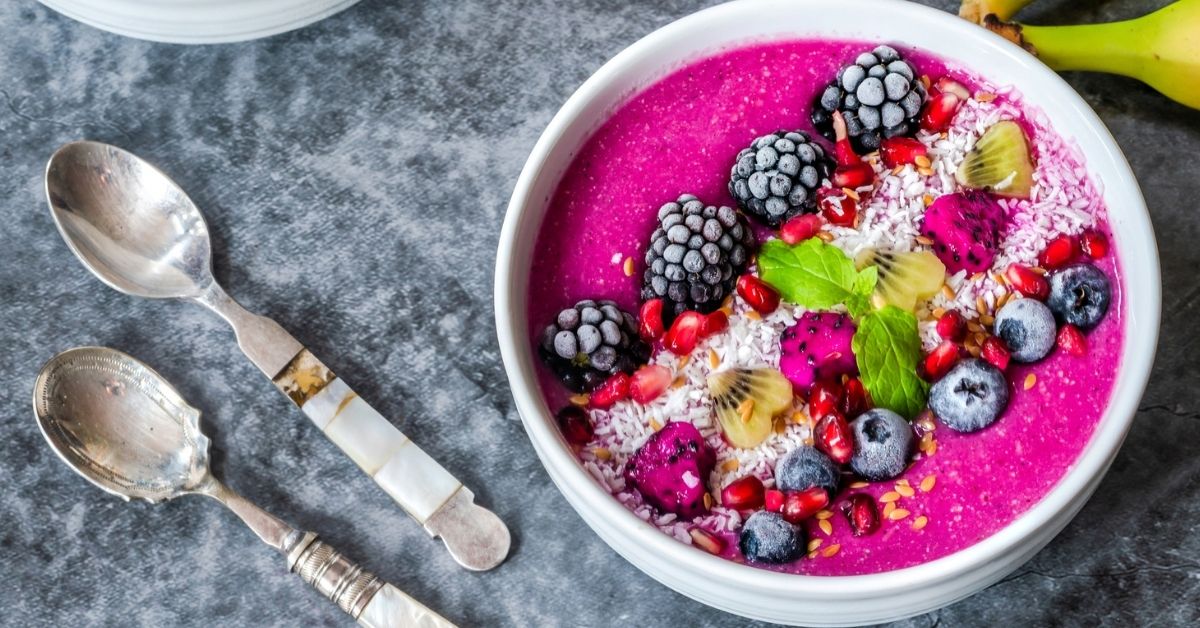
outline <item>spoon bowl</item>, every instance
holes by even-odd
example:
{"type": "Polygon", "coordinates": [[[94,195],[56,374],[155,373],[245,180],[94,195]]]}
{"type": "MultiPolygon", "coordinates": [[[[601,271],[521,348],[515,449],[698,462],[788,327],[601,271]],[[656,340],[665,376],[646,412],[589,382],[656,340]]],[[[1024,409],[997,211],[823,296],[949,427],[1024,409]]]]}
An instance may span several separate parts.
{"type": "Polygon", "coordinates": [[[140,361],[119,351],[101,347],[81,347],[60,353],[44,365],[34,385],[35,413],[40,429],[57,454],[73,469],[101,489],[126,499],[143,499],[153,503],[194,492],[209,480],[209,440],[199,429],[199,411],[187,404],[165,379],[140,361]]]}
{"type": "Polygon", "coordinates": [[[131,295],[154,298],[191,298],[199,296],[212,281],[210,234],[201,212],[183,190],[161,171],[128,151],[100,142],[78,141],[61,146],[49,160],[45,178],[46,191],[54,220],[65,241],[90,271],[112,288],[131,295]]]}

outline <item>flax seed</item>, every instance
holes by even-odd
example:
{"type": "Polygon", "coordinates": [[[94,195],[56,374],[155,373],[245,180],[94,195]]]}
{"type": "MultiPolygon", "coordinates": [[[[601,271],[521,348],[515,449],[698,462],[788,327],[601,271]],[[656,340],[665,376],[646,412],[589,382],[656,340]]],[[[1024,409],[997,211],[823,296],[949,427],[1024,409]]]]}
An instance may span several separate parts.
{"type": "Polygon", "coordinates": [[[942,293],[945,298],[952,300],[956,299],[956,294],[954,290],[947,284],[943,284],[942,289],[942,293]]]}
{"type": "Polygon", "coordinates": [[[901,508],[897,508],[888,514],[887,516],[889,520],[896,521],[901,520],[909,516],[910,512],[908,510],[901,508]]]}
{"type": "Polygon", "coordinates": [[[586,406],[590,401],[590,396],[587,394],[578,394],[570,396],[569,401],[573,404],[579,406],[586,406]]]}
{"type": "Polygon", "coordinates": [[[713,505],[713,499],[710,493],[705,492],[703,500],[706,508],[711,509],[713,505]]]}
{"type": "Polygon", "coordinates": [[[925,246],[929,246],[934,243],[932,239],[922,235],[917,235],[914,239],[917,243],[925,246]]]}
{"type": "Polygon", "coordinates": [[[922,529],[926,526],[928,522],[928,518],[923,515],[916,517],[911,526],[914,531],[918,531],[922,529]]]}
{"type": "Polygon", "coordinates": [[[914,161],[917,166],[921,168],[930,168],[932,164],[931,160],[927,156],[923,155],[919,155],[915,157],[914,161]]]}
{"type": "Polygon", "coordinates": [[[911,486],[907,485],[898,485],[895,491],[904,497],[913,497],[915,494],[915,490],[911,486]]]}
{"type": "Polygon", "coordinates": [[[932,319],[939,319],[943,317],[946,313],[946,309],[939,307],[934,309],[931,313],[932,319]]]}
{"type": "Polygon", "coordinates": [[[896,504],[893,502],[887,502],[884,506],[882,513],[883,517],[888,517],[896,508],[896,504]]]}
{"type": "Polygon", "coordinates": [[[818,526],[823,533],[827,536],[831,536],[833,531],[831,521],[827,519],[818,521],[818,526]]]}
{"type": "Polygon", "coordinates": [[[593,453],[596,457],[601,460],[610,460],[612,456],[611,451],[604,447],[597,447],[593,449],[593,453]]]}
{"type": "Polygon", "coordinates": [[[808,552],[813,552],[820,547],[823,543],[823,539],[817,538],[813,538],[808,544],[807,548],[808,552]]]}
{"type": "Polygon", "coordinates": [[[709,349],[708,355],[710,367],[714,369],[720,365],[720,359],[718,355],[715,350],[709,349]]]}
{"type": "Polygon", "coordinates": [[[821,231],[817,233],[817,237],[823,241],[823,242],[827,243],[831,242],[834,238],[833,234],[827,231],[821,231]]]}
{"type": "Polygon", "coordinates": [[[927,207],[931,205],[934,201],[933,195],[925,194],[923,198],[924,205],[927,207]]]}
{"type": "Polygon", "coordinates": [[[651,417],[649,420],[649,424],[652,430],[656,432],[660,430],[662,426],[655,418],[651,417]]]}
{"type": "Polygon", "coordinates": [[[931,491],[934,487],[936,483],[936,475],[927,475],[921,482],[919,486],[921,491],[927,493],[931,491]]]}
{"type": "Polygon", "coordinates": [[[739,460],[735,458],[732,458],[727,460],[722,463],[722,468],[725,472],[729,472],[736,471],[740,466],[739,460]]]}
{"type": "Polygon", "coordinates": [[[878,500],[882,503],[888,504],[896,501],[900,499],[901,497],[900,493],[896,491],[888,491],[881,496],[878,500]]]}
{"type": "Polygon", "coordinates": [[[630,277],[634,275],[635,270],[634,265],[634,261],[632,257],[626,257],[623,268],[625,276],[630,277]]]}
{"type": "Polygon", "coordinates": [[[678,358],[677,370],[681,370],[690,362],[691,358],[691,354],[686,354],[678,358]]]}
{"type": "Polygon", "coordinates": [[[827,547],[821,551],[821,556],[828,558],[833,556],[837,554],[840,549],[840,544],[834,544],[827,547]]]}
{"type": "Polygon", "coordinates": [[[930,168],[927,167],[917,168],[918,173],[924,176],[932,176],[935,172],[930,168]]]}
{"type": "Polygon", "coordinates": [[[982,296],[977,296],[976,303],[977,308],[977,312],[980,314],[988,313],[989,309],[986,302],[982,296]]]}
{"type": "Polygon", "coordinates": [[[996,99],[996,94],[989,92],[984,92],[982,91],[975,94],[975,99],[981,102],[990,102],[996,99]]]}
{"type": "Polygon", "coordinates": [[[761,315],[755,310],[752,309],[747,311],[743,315],[744,317],[753,320],[761,320],[761,315]]]}
{"type": "Polygon", "coordinates": [[[815,515],[818,520],[824,520],[828,519],[832,517],[834,513],[829,510],[822,510],[815,515]]]}
{"type": "Polygon", "coordinates": [[[859,481],[853,483],[849,485],[849,488],[854,489],[864,488],[869,486],[869,482],[859,481]]]}
{"type": "Polygon", "coordinates": [[[984,314],[979,317],[979,322],[983,325],[992,325],[995,319],[992,315],[984,314]]]}
{"type": "Polygon", "coordinates": [[[1031,373],[1026,376],[1024,381],[1023,386],[1025,390],[1029,390],[1033,388],[1036,384],[1037,379],[1035,374],[1031,373]]]}
{"type": "Polygon", "coordinates": [[[856,190],[848,188],[842,188],[846,196],[856,201],[856,202],[861,200],[860,196],[856,190]]]}

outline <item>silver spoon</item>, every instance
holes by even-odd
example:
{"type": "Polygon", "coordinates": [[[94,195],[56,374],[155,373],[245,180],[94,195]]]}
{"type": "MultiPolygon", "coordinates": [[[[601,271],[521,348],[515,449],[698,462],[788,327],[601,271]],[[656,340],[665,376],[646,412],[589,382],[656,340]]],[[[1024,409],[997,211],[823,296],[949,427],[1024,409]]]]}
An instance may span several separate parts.
{"type": "Polygon", "coordinates": [[[475,504],[473,493],[369,405],[274,320],[247,312],[220,287],[212,275],[210,236],[202,214],[185,192],[163,173],[132,153],[104,143],[81,141],[62,145],[49,160],[45,177],[46,191],[51,213],[64,240],[82,263],[103,282],[124,293],[151,298],[175,298],[198,302],[221,316],[234,328],[240,348],[304,413],[417,521],[432,536],[441,538],[455,560],[467,569],[488,570],[504,561],[512,542],[507,527],[494,513],[475,504]]]}
{"type": "Polygon", "coordinates": [[[199,429],[199,411],[187,404],[165,379],[141,362],[124,353],[104,347],[82,347],[59,353],[42,367],[34,387],[34,410],[40,429],[52,448],[66,464],[99,488],[128,500],[134,498],[155,503],[190,494],[204,495],[220,501],[245,522],[260,539],[286,556],[288,568],[337,604],[361,624],[370,628],[453,627],[449,622],[408,595],[355,565],[311,533],[297,530],[242,497],[213,476],[209,467],[209,440],[199,429]]]}

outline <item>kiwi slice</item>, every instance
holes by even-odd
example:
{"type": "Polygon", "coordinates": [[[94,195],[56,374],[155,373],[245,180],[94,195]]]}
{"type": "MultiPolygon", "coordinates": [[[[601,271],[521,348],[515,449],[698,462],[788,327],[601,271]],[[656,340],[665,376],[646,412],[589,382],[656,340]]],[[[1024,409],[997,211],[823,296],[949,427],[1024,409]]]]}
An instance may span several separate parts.
{"type": "Polygon", "coordinates": [[[881,308],[888,304],[907,311],[913,311],[917,304],[934,296],[944,283],[946,271],[944,264],[931,251],[899,252],[866,249],[857,257],[856,264],[859,270],[872,265],[877,267],[878,277],[873,300],[876,306],[881,308]]]}
{"type": "Polygon", "coordinates": [[[956,181],[966,188],[986,190],[998,195],[1010,197],[1028,198],[1033,184],[1033,165],[1027,138],[1021,126],[1016,121],[1001,121],[989,128],[979,139],[963,161],[956,173],[956,181]]]}
{"type": "Polygon", "coordinates": [[[791,383],[781,372],[772,368],[763,367],[750,369],[742,368],[728,369],[708,377],[708,387],[713,398],[718,420],[727,441],[735,447],[749,449],[756,447],[768,437],[773,429],[773,417],[792,407],[793,392],[791,383]]]}

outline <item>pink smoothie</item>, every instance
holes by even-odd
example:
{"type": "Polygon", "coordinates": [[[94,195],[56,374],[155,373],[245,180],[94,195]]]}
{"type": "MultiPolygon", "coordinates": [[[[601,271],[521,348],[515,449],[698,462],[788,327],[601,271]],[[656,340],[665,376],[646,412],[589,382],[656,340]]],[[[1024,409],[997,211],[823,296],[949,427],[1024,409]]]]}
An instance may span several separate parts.
{"type": "MultiPolygon", "coordinates": [[[[658,207],[688,192],[711,204],[736,206],[726,188],[733,157],[755,137],[782,129],[812,131],[807,117],[813,97],[846,62],[877,43],[826,41],[771,42],[730,50],[688,65],[645,89],[616,111],[585,144],[561,180],[539,234],[529,285],[530,344],[536,344],[541,329],[562,308],[584,298],[609,298],[630,312],[637,312],[646,241],[653,230],[658,207]],[[626,276],[622,262],[629,255],[637,262],[633,277],[626,276]]],[[[1099,263],[1113,281],[1113,300],[1107,316],[1088,336],[1088,354],[1078,358],[1059,352],[1034,365],[1009,369],[1014,388],[1008,411],[992,426],[974,434],[960,434],[941,426],[936,430],[937,454],[920,458],[903,475],[915,489],[927,476],[935,476],[935,487],[902,500],[911,515],[902,522],[883,521],[876,534],[855,538],[840,513],[831,518],[834,534],[826,536],[808,521],[809,536],[841,547],[834,555],[807,558],[773,569],[815,575],[849,575],[881,572],[920,564],[959,551],[999,531],[1041,499],[1073,465],[1092,436],[1109,399],[1121,354],[1123,310],[1115,251],[1099,263]],[[911,525],[917,516],[925,516],[928,524],[916,531],[911,525]],[[1032,387],[1025,389],[1027,374],[1033,376],[1032,387]]],[[[916,50],[901,50],[920,73],[938,76],[948,71],[946,63],[916,50]]],[[[541,387],[552,409],[564,405],[569,394],[546,369],[541,369],[541,387]]],[[[859,489],[878,497],[894,488],[894,480],[859,489]]],[[[736,536],[730,536],[728,557],[737,561],[736,536]]],[[[970,74],[956,67],[954,74],[970,83],[970,74]]]]}

